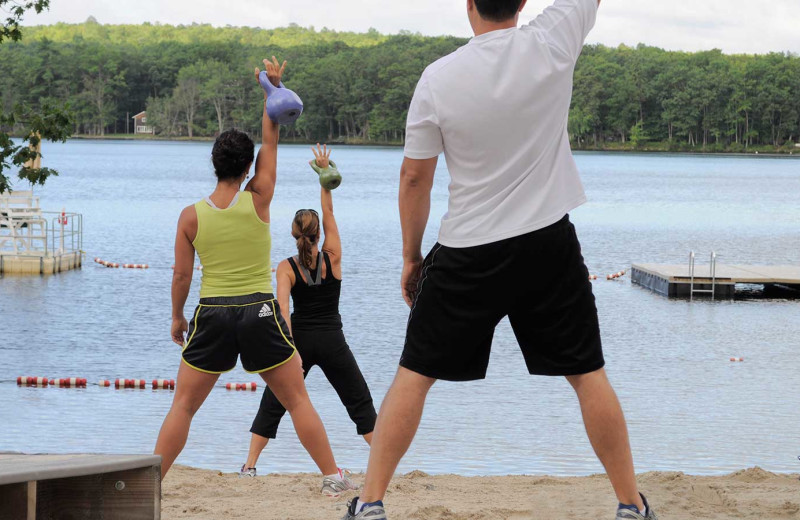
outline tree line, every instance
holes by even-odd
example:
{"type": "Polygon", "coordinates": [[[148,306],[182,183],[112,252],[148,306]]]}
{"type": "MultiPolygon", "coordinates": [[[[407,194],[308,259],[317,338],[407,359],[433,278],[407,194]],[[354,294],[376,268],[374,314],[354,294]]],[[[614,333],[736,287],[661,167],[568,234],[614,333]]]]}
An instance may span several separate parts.
{"type": "MultiPolygon", "coordinates": [[[[299,93],[305,104],[305,112],[295,125],[282,129],[287,137],[308,141],[403,142],[406,112],[418,77],[426,65],[464,44],[468,40],[454,37],[425,37],[415,34],[382,35],[373,30],[361,35],[294,26],[271,30],[201,25],[102,25],[91,19],[83,24],[62,24],[25,28],[25,40],[0,46],[0,108],[5,111],[20,103],[66,105],[73,114],[73,133],[102,136],[133,131],[132,115],[147,109],[148,123],[163,137],[211,137],[231,125],[255,134],[259,131],[261,92],[251,71],[272,53],[290,62],[283,82],[299,93]]],[[[576,147],[642,147],[661,142],[675,149],[744,150],[753,146],[787,147],[800,140],[800,58],[790,54],[726,55],[717,50],[692,53],[667,51],[642,45],[635,48],[587,45],[577,65],[569,131],[576,147]]]]}
{"type": "Polygon", "coordinates": [[[653,141],[668,143],[674,148],[742,151],[754,145],[789,146],[800,141],[800,57],[791,54],[773,53],[765,55],[726,55],[718,50],[691,53],[666,51],[648,46],[609,48],[600,45],[586,46],[576,68],[573,100],[570,113],[569,132],[577,144],[596,146],[606,142],[629,143],[634,147],[653,141]]]}

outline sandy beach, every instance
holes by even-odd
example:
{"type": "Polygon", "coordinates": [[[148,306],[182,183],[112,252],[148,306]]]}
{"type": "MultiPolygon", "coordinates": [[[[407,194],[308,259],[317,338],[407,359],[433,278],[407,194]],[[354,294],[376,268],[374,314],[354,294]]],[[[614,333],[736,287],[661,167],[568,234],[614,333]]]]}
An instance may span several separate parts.
{"type": "MultiPolygon", "coordinates": [[[[604,475],[561,478],[540,476],[465,477],[453,475],[430,476],[416,471],[394,478],[385,501],[390,518],[398,520],[412,519],[461,520],[514,520],[564,518],[587,519],[612,519],[616,502],[608,480],[604,475]]],[[[320,476],[307,474],[271,474],[251,479],[241,479],[234,474],[176,466],[163,483],[162,518],[292,520],[339,520],[343,514],[347,502],[356,492],[334,499],[319,496],[320,476]]],[[[654,504],[661,519],[800,519],[800,474],[774,474],[756,467],[723,476],[705,477],[686,475],[680,472],[649,472],[639,476],[640,486],[654,504]]],[[[363,482],[363,475],[354,475],[357,482],[363,482]]]]}

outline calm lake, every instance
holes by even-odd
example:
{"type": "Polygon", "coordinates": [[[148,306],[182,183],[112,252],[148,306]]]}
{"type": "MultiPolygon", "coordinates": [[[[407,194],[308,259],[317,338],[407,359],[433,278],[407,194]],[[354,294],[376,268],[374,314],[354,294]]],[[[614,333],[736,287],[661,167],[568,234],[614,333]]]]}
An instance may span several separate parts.
{"type": "MultiPolygon", "coordinates": [[[[777,472],[800,472],[800,301],[749,299],[719,302],[672,301],[632,285],[629,278],[606,282],[605,274],[629,268],[635,262],[686,263],[690,249],[704,262],[713,249],[722,263],[800,264],[800,160],[796,158],[578,153],[577,158],[590,202],[572,213],[589,270],[603,279],[594,282],[609,373],[627,413],[637,471],[674,470],[698,474],[717,474],[755,465],[777,472]]],[[[180,210],[213,190],[210,143],[71,141],[62,145],[45,144],[43,162],[61,173],[36,191],[45,209],[75,211],[85,215],[84,269],[50,277],[0,277],[0,451],[150,453],[173,396],[169,391],[102,389],[90,383],[112,378],[175,378],[180,351],[169,339],[173,233],[180,210]],[[19,375],[89,378],[88,389],[19,388],[13,380],[19,375]],[[122,263],[150,263],[148,271],[103,268],[91,262],[94,257],[122,263]]],[[[438,383],[432,390],[418,436],[399,470],[472,475],[517,474],[583,475],[602,471],[585,436],[576,398],[565,380],[528,376],[507,321],[498,326],[487,380],[473,383],[438,383]]],[[[396,196],[402,149],[339,147],[332,153],[345,178],[333,197],[344,246],[342,313],[347,337],[378,404],[390,384],[401,352],[408,309],[400,296],[401,241],[396,196]]],[[[223,383],[257,380],[239,369],[224,375],[195,420],[189,441],[177,463],[235,472],[247,456],[250,425],[262,392],[228,392],[223,383]]],[[[273,263],[294,253],[289,224],[297,208],[319,207],[319,184],[307,164],[312,155],[306,146],[280,147],[278,185],[272,210],[273,263]]],[[[316,368],[307,379],[310,395],[324,421],[339,465],[359,471],[366,467],[368,450],[321,372],[316,368]]],[[[295,437],[288,414],[259,464],[259,473],[317,470],[295,437]]],[[[439,218],[446,210],[448,176],[442,159],[436,180],[426,250],[435,242],[439,218]]],[[[200,277],[196,277],[187,306],[187,317],[196,303],[200,277]]]]}

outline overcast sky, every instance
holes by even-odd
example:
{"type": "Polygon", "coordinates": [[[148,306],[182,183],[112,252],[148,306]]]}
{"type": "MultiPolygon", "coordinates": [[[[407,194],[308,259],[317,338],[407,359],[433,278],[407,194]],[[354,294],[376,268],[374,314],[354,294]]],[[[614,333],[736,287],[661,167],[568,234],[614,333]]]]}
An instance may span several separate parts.
{"type": "MultiPolygon", "coordinates": [[[[384,33],[395,33],[403,29],[428,35],[448,34],[462,36],[471,36],[465,13],[466,0],[230,0],[222,2],[218,0],[51,0],[51,10],[41,15],[29,15],[25,25],[54,23],[61,21],[71,23],[82,22],[92,14],[100,23],[140,23],[146,21],[170,24],[210,23],[217,26],[232,25],[271,28],[296,23],[303,26],[326,27],[337,30],[364,31],[373,27],[384,33]]],[[[772,51],[791,51],[800,54],[800,0],[772,0],[755,2],[751,0],[604,0],[596,26],[587,41],[609,45],[645,43],[674,50],[695,50],[719,48],[728,53],[762,53],[772,51]]],[[[529,21],[553,0],[530,0],[522,18],[529,21]]]]}

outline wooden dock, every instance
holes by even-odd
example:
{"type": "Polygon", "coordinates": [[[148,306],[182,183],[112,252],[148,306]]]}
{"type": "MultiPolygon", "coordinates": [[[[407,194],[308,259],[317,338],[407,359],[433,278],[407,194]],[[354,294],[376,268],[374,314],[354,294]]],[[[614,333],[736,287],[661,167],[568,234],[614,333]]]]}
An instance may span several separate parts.
{"type": "Polygon", "coordinates": [[[63,519],[154,520],[160,519],[160,503],[161,481],[160,477],[161,457],[152,455],[138,456],[116,455],[27,455],[12,453],[0,453],[0,518],[28,520],[57,518],[63,519]]]}
{"type": "MultiPolygon", "coordinates": [[[[797,291],[800,297],[800,266],[721,265],[717,263],[714,284],[714,293],[716,298],[733,298],[737,284],[751,284],[764,286],[765,292],[784,291],[790,293],[797,291]]],[[[690,297],[691,278],[689,265],[659,264],[633,264],[631,274],[633,283],[640,285],[667,297],[690,297]]],[[[696,289],[711,289],[712,283],[709,265],[698,265],[695,270],[694,285],[696,289]]]]}

